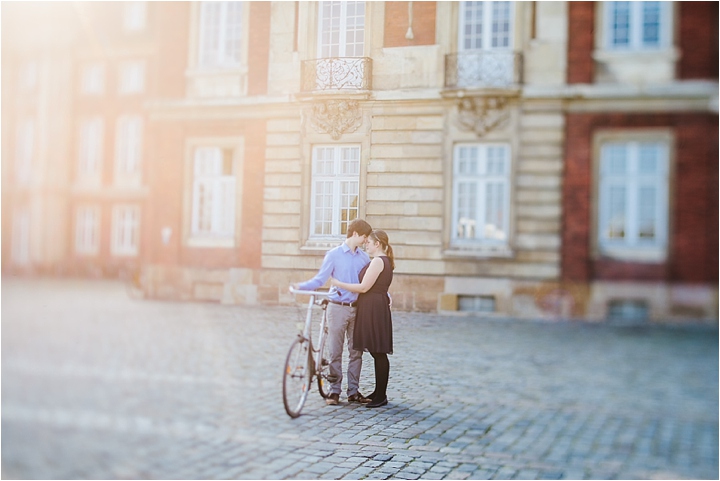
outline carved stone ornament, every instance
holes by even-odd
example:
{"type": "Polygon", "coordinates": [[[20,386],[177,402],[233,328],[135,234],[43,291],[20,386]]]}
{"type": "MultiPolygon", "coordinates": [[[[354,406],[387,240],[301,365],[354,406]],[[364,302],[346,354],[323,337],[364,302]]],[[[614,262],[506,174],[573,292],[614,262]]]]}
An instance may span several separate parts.
{"type": "Polygon", "coordinates": [[[460,99],[458,106],[458,122],[460,126],[466,130],[473,130],[478,136],[482,136],[490,131],[504,125],[510,119],[510,112],[507,106],[509,100],[505,97],[469,97],[460,99]]]}
{"type": "Polygon", "coordinates": [[[315,131],[321,133],[329,133],[334,140],[339,140],[344,133],[350,133],[356,131],[362,123],[362,115],[358,100],[353,100],[329,99],[314,102],[311,106],[306,109],[306,117],[315,131]]]}

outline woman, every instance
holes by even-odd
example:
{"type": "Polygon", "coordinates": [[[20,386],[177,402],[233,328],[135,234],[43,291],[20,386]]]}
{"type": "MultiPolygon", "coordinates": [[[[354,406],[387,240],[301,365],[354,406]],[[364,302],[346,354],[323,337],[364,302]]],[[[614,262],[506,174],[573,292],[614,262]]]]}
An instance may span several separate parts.
{"type": "Polygon", "coordinates": [[[359,273],[360,284],[351,284],[332,279],[332,285],[353,292],[359,292],[353,340],[353,348],[360,351],[369,351],[374,360],[376,383],[375,391],[368,398],[372,401],[365,406],[372,409],[388,404],[386,392],[389,376],[389,363],[387,355],[393,352],[392,324],[388,290],[393,278],[394,262],[393,250],[389,244],[387,234],[381,230],[373,230],[366,240],[366,251],[373,259],[359,273]]]}

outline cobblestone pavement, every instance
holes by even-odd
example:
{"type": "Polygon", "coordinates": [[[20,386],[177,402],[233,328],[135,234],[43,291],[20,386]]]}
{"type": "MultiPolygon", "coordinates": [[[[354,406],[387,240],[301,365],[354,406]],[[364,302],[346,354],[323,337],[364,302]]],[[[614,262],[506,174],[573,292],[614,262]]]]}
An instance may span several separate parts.
{"type": "MultiPolygon", "coordinates": [[[[289,307],[244,307],[209,304],[130,300],[121,284],[106,281],[28,280],[2,278],[2,478],[345,479],[718,479],[718,330],[710,327],[628,327],[567,322],[538,322],[396,312],[388,407],[373,410],[347,403],[343,396],[339,407],[326,406],[314,387],[299,419],[286,416],[281,399],[281,374],[285,353],[293,338],[300,309],[289,307]]],[[[373,388],[372,358],[365,354],[360,390],[368,394],[373,388]]]]}

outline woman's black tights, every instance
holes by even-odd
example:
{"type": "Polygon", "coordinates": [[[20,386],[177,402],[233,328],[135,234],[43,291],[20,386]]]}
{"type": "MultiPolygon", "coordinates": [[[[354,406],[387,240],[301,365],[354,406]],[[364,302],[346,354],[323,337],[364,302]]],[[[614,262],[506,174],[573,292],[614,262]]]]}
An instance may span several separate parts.
{"type": "Polygon", "coordinates": [[[389,377],[389,361],[386,353],[374,353],[370,353],[374,360],[375,376],[376,384],[374,393],[371,395],[373,399],[379,401],[385,399],[389,377]]]}

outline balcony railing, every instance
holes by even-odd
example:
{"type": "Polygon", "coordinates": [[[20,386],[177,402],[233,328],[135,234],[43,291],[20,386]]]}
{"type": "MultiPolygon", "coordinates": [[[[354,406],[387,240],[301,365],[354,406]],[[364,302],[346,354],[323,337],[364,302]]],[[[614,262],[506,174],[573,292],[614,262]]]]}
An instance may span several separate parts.
{"type": "Polygon", "coordinates": [[[335,57],[302,61],[301,72],[302,79],[301,90],[305,92],[324,90],[371,90],[372,63],[371,59],[366,57],[335,57]]]}
{"type": "Polygon", "coordinates": [[[462,53],[447,54],[445,61],[445,86],[451,88],[508,88],[522,83],[522,55],[518,52],[471,51],[461,52],[462,53]]]}

